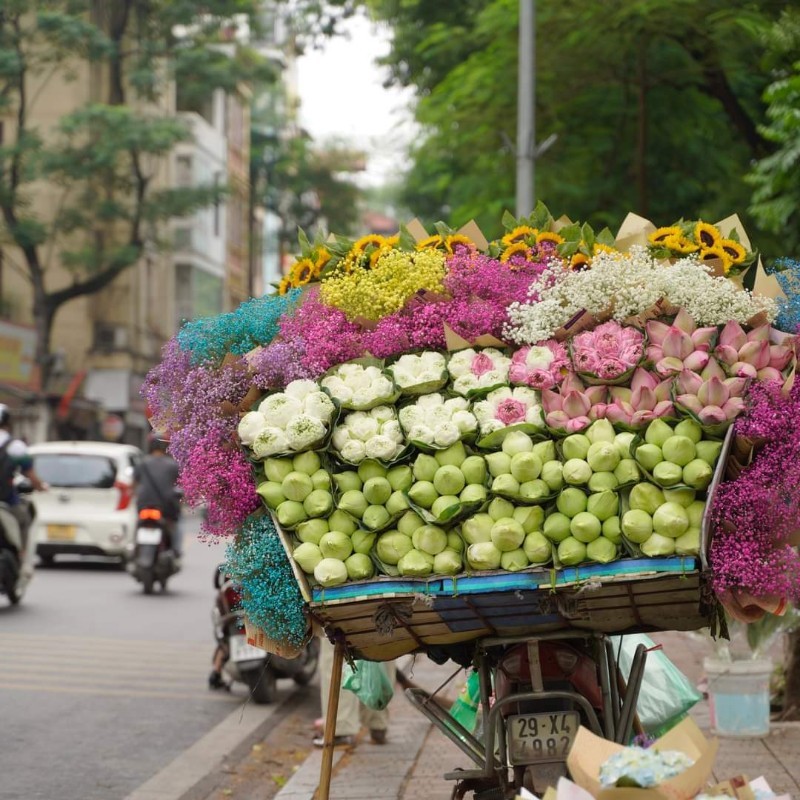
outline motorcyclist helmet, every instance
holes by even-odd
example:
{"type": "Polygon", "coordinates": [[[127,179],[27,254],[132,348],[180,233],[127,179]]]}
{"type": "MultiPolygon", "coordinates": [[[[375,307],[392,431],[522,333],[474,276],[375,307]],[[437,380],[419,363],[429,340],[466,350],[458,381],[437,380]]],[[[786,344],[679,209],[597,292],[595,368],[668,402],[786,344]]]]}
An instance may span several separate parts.
{"type": "Polygon", "coordinates": [[[148,438],[148,452],[152,453],[157,450],[167,452],[168,442],[166,439],[162,438],[156,434],[151,434],[148,438]]]}

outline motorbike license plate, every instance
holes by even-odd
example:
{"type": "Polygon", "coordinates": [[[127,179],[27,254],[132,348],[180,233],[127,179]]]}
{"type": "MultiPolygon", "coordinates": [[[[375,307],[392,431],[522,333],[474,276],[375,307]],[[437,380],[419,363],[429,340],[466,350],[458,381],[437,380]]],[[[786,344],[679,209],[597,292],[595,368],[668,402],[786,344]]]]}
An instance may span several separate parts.
{"type": "Polygon", "coordinates": [[[242,635],[231,636],[229,641],[230,649],[230,657],[236,663],[244,661],[260,660],[266,658],[266,652],[247,643],[246,636],[242,635]]]}
{"type": "Polygon", "coordinates": [[[47,525],[46,528],[48,541],[73,541],[76,537],[76,530],[75,526],[67,525],[47,525]]]}
{"type": "Polygon", "coordinates": [[[146,545],[156,545],[160,543],[162,533],[160,529],[156,528],[146,528],[142,527],[137,529],[136,534],[136,543],[146,545]]]}
{"type": "Polygon", "coordinates": [[[509,762],[513,765],[560,761],[565,760],[569,752],[580,725],[580,716],[576,711],[525,715],[517,715],[509,717],[507,723],[508,748],[509,762]]]}

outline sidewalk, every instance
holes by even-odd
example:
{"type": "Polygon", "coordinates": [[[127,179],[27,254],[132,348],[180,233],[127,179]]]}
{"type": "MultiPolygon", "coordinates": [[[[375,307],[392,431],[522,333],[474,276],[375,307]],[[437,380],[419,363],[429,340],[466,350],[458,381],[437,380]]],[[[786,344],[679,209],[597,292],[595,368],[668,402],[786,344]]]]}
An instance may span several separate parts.
{"type": "MultiPolygon", "coordinates": [[[[388,744],[381,746],[373,745],[363,731],[356,748],[336,750],[330,797],[334,800],[449,800],[453,784],[443,779],[443,774],[457,768],[472,768],[470,760],[406,701],[399,691],[390,707],[391,719],[388,744]]],[[[764,775],[777,794],[788,793],[800,800],[800,723],[774,724],[770,735],[763,739],[722,739],[714,775],[720,780],[744,773],[753,778],[764,775]]],[[[696,684],[702,677],[702,658],[710,653],[709,646],[700,636],[666,632],[652,637],[662,643],[671,660],[696,684]]],[[[312,800],[318,785],[321,759],[321,750],[312,753],[276,796],[276,800],[312,800]]],[[[455,671],[456,665],[437,666],[423,655],[413,661],[401,659],[402,666],[418,685],[433,691],[455,671]]],[[[693,717],[707,733],[709,725],[708,704],[704,700],[693,710],[693,717]]],[[[463,671],[448,687],[444,697],[451,702],[465,680],[463,671]]]]}

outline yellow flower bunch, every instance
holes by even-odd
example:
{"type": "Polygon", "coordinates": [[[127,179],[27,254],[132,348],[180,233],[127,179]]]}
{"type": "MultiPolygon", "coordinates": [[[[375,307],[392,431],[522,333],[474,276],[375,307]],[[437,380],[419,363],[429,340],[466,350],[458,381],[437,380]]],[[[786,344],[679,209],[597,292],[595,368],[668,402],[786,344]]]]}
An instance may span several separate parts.
{"type": "Polygon", "coordinates": [[[721,262],[725,274],[735,274],[754,261],[755,254],[750,253],[734,238],[726,238],[716,226],[700,220],[689,222],[682,222],[674,225],[659,228],[648,237],[651,252],[658,258],[680,258],[696,253],[702,262],[721,262]]]}
{"type": "Polygon", "coordinates": [[[444,291],[443,281],[445,274],[445,253],[431,249],[414,252],[408,252],[391,249],[379,257],[371,269],[336,273],[324,278],[321,287],[321,298],[326,304],[340,308],[349,319],[363,318],[376,320],[401,309],[408,299],[421,290],[440,292],[444,291]]]}
{"type": "Polygon", "coordinates": [[[279,295],[285,295],[290,289],[303,286],[313,281],[318,281],[322,270],[331,258],[331,254],[323,245],[296,260],[290,269],[288,274],[284,276],[278,285],[277,291],[279,295]]]}

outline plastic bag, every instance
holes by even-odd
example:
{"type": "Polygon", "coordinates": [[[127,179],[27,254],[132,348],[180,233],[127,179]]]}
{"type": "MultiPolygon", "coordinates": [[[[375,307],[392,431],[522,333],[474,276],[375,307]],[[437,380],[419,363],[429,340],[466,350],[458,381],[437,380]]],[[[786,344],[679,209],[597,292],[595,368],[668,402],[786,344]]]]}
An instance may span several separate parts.
{"type": "Polygon", "coordinates": [[[393,696],[394,688],[383,666],[377,662],[361,660],[355,660],[355,670],[348,664],[343,665],[343,673],[342,688],[353,692],[364,705],[371,709],[379,711],[386,708],[393,696]]]}
{"type": "Polygon", "coordinates": [[[476,727],[480,702],[480,683],[479,674],[474,671],[469,675],[456,700],[450,709],[449,714],[465,728],[470,732],[474,732],[476,727]]]}
{"type": "MultiPolygon", "coordinates": [[[[637,713],[644,729],[650,736],[659,737],[683,719],[691,708],[702,699],[702,695],[661,650],[650,650],[647,655],[645,669],[637,706],[637,713]]],[[[657,646],[648,636],[640,634],[611,637],[621,673],[627,682],[635,650],[640,643],[649,649],[657,646]]]]}

